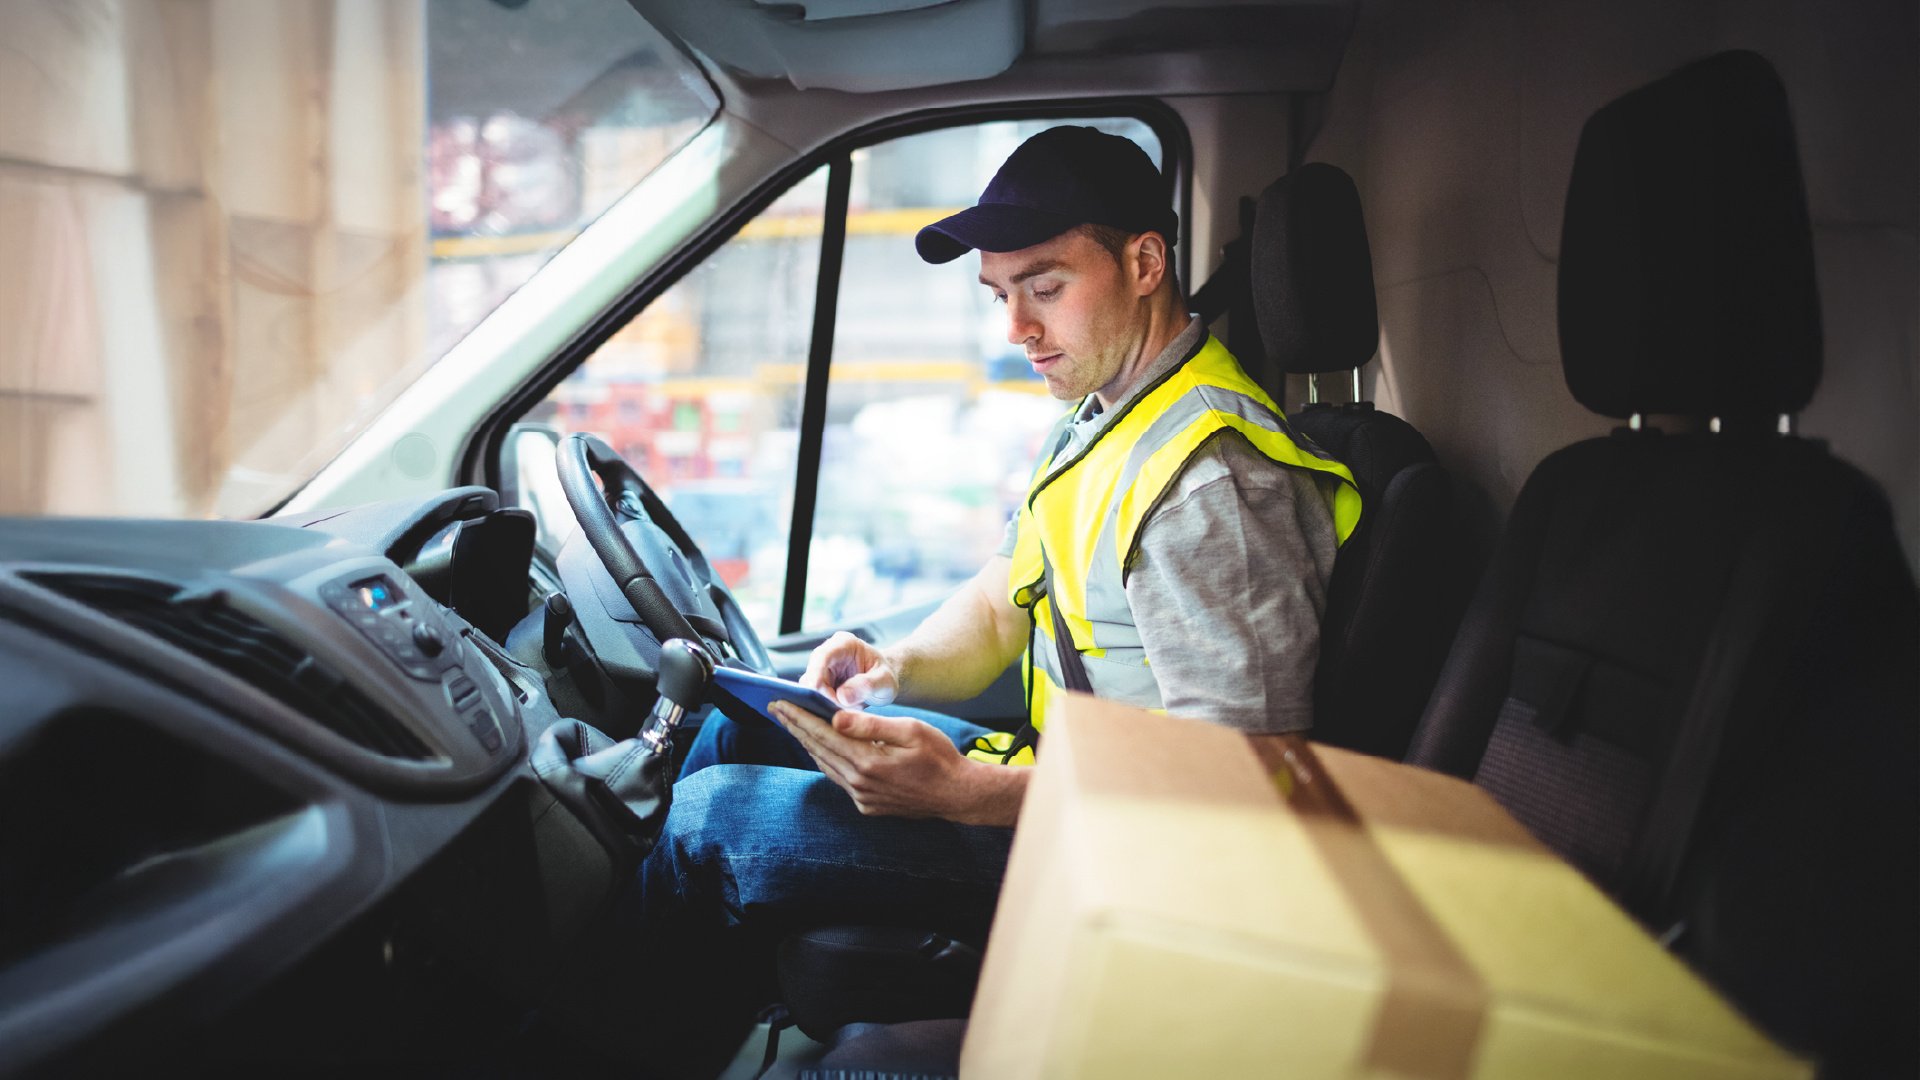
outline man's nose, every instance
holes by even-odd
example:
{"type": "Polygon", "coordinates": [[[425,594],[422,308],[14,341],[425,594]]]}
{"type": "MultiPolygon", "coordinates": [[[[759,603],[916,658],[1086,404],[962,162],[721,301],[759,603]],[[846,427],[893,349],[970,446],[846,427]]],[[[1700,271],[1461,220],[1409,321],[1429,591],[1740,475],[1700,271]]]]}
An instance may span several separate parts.
{"type": "Polygon", "coordinates": [[[1010,344],[1021,345],[1041,338],[1041,328],[1038,322],[1027,313],[1023,301],[1016,296],[1009,296],[1006,304],[1009,322],[1008,340],[1010,344]]]}

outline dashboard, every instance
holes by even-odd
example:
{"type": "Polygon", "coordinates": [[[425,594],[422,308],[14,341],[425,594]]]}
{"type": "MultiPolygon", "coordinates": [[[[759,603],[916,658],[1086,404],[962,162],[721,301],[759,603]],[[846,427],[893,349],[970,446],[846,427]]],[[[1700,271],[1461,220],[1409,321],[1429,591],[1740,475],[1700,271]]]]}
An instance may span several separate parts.
{"type": "Polygon", "coordinates": [[[616,883],[612,859],[531,774],[527,746],[558,718],[538,675],[499,645],[540,598],[531,580],[532,522],[481,488],[459,488],[424,499],[262,522],[0,519],[0,991],[0,1074],[42,1068],[85,1072],[134,1061],[216,1066],[297,1058],[311,1065],[440,1056],[455,1044],[485,1060],[510,1017],[537,1002],[567,944],[588,924],[616,883]]]}

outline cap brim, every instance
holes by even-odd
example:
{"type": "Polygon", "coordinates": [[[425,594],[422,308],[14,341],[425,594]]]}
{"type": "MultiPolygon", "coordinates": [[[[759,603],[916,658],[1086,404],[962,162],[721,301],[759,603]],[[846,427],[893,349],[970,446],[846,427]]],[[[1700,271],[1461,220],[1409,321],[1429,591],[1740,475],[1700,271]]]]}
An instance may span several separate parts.
{"type": "Polygon", "coordinates": [[[1073,216],[1008,204],[992,203],[974,206],[925,227],[915,237],[916,250],[925,262],[936,264],[950,262],[970,250],[993,252],[1017,251],[1044,242],[1085,222],[1073,216]]]}

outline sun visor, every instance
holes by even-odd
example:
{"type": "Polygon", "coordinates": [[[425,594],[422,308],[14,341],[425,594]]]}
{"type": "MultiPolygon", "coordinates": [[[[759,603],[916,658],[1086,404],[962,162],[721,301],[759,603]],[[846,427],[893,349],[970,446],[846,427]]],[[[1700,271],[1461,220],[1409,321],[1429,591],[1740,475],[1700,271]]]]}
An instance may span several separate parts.
{"type": "Polygon", "coordinates": [[[1025,48],[1025,10],[1021,0],[810,0],[774,4],[763,0],[633,0],[634,7],[656,26],[736,75],[751,78],[784,78],[796,88],[872,92],[918,88],[989,78],[1006,70],[1025,48]]]}

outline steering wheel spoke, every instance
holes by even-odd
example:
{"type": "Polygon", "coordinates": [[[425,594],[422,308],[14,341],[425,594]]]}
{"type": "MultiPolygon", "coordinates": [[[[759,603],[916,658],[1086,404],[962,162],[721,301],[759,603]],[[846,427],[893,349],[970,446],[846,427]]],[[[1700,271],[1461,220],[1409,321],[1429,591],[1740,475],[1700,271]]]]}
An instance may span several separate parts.
{"type": "Polygon", "coordinates": [[[639,474],[605,442],[592,434],[575,433],[564,439],[556,461],[560,482],[584,537],[639,620],[657,644],[676,638],[704,641],[712,649],[731,653],[756,671],[771,671],[771,659],[725,584],[666,505],[639,474]]]}

